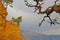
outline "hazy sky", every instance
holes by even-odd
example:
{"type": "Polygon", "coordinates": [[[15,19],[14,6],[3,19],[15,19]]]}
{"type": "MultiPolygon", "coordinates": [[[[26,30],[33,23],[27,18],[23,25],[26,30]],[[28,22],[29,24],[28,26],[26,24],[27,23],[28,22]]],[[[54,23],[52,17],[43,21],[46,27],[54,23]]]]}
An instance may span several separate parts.
{"type": "MultiPolygon", "coordinates": [[[[38,26],[40,21],[41,21],[44,15],[39,15],[36,13],[34,13],[34,9],[33,8],[29,8],[25,5],[24,0],[14,0],[13,6],[15,7],[12,8],[8,6],[8,14],[7,19],[10,20],[11,20],[12,16],[13,17],[17,18],[18,16],[22,16],[22,22],[20,24],[20,28],[23,30],[31,31],[38,32],[44,32],[49,31],[53,29],[56,30],[56,29],[60,29],[60,25],[57,25],[57,23],[54,27],[54,25],[50,26],[50,24],[46,22],[43,22],[43,23],[40,28],[39,26],[38,26]]],[[[48,7],[53,5],[55,0],[45,0],[44,3],[45,4],[41,6],[43,7],[42,10],[43,11],[48,7]]],[[[56,12],[52,12],[55,14],[51,14],[52,16],[50,17],[54,17],[54,18],[59,16],[60,15],[56,14],[56,12]]],[[[32,3],[33,2],[31,2],[31,3],[32,3]]],[[[59,5],[59,2],[58,3],[59,5]]],[[[47,19],[46,18],[46,20],[47,20],[47,19]]],[[[30,1],[31,1],[31,0],[30,0],[30,1]]]]}

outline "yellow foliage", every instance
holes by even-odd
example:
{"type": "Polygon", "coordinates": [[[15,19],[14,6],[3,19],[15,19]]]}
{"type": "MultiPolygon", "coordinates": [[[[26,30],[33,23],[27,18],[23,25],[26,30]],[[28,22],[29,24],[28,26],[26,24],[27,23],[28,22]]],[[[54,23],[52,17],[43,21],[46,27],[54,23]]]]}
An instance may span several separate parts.
{"type": "Polygon", "coordinates": [[[1,2],[0,3],[0,40],[24,40],[21,34],[21,31],[18,25],[14,24],[9,21],[8,21],[5,19],[7,15],[6,16],[7,12],[7,11],[1,2]]]}
{"type": "Polygon", "coordinates": [[[7,14],[7,11],[3,4],[0,2],[0,14],[7,14]]]}
{"type": "Polygon", "coordinates": [[[21,29],[20,31],[18,25],[11,23],[8,21],[7,22],[6,27],[5,31],[6,29],[5,34],[7,39],[12,40],[23,40],[21,33],[21,29]],[[10,24],[10,28],[9,26],[10,24]]]}
{"type": "Polygon", "coordinates": [[[5,27],[1,26],[0,27],[0,40],[24,40],[21,34],[21,30],[19,29],[18,25],[12,23],[8,21],[6,21],[6,23],[5,27]]]}

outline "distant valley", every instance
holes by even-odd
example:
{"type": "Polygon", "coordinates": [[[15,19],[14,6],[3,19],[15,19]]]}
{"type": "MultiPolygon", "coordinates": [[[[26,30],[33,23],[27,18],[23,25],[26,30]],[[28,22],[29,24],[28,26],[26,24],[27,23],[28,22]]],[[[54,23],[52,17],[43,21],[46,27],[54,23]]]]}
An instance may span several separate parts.
{"type": "Polygon", "coordinates": [[[60,35],[47,35],[39,33],[28,31],[24,31],[26,30],[22,31],[22,34],[25,39],[26,40],[60,40],[60,35]]]}

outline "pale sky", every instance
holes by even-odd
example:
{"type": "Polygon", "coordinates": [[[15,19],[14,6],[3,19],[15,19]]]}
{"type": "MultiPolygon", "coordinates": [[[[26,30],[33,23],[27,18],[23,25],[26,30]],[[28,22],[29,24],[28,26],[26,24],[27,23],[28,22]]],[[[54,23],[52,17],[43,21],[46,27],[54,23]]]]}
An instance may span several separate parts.
{"type": "MultiPolygon", "coordinates": [[[[55,30],[60,29],[60,25],[57,25],[57,23],[54,27],[54,25],[50,26],[50,24],[46,22],[43,22],[40,28],[39,26],[38,26],[40,21],[41,21],[44,15],[39,15],[36,13],[34,13],[34,9],[33,8],[29,8],[25,5],[24,0],[14,0],[13,7],[14,8],[12,8],[8,6],[8,14],[7,19],[10,20],[11,20],[12,16],[13,17],[17,18],[18,16],[22,16],[22,22],[20,24],[21,31],[22,30],[32,31],[40,33],[41,32],[45,32],[49,31],[53,29],[53,30],[57,29],[55,30]]],[[[56,0],[45,0],[44,3],[45,4],[41,7],[43,7],[42,10],[43,11],[48,7],[53,5],[55,3],[52,3],[56,0]]],[[[60,15],[56,14],[56,12],[52,12],[55,14],[51,14],[52,16],[50,17],[54,17],[54,18],[59,16],[60,15]]],[[[59,3],[59,2],[58,1],[58,3],[59,3]]]]}

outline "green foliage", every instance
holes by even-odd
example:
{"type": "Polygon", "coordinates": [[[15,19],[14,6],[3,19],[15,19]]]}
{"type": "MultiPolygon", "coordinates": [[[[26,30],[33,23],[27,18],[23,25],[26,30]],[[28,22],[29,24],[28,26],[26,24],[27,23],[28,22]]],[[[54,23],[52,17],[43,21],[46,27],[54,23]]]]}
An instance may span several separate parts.
{"type": "Polygon", "coordinates": [[[22,16],[21,16],[17,18],[12,17],[12,21],[15,22],[17,22],[18,26],[21,21],[22,23],[22,16]]]}
{"type": "Polygon", "coordinates": [[[22,16],[17,18],[12,17],[12,20],[15,22],[21,22],[22,20],[22,16]]]}

